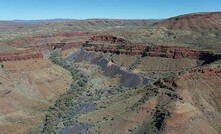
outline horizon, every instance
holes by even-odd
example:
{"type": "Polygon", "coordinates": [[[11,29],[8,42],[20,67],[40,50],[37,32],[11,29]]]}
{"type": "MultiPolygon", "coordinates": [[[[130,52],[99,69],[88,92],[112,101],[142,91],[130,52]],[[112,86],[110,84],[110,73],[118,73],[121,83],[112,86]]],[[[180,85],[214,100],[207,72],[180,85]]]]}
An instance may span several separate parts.
{"type": "Polygon", "coordinates": [[[110,19],[133,20],[137,20],[160,19],[165,19],[185,14],[205,12],[221,12],[221,1],[217,0],[212,1],[206,0],[201,0],[200,2],[191,0],[180,1],[172,0],[165,1],[161,0],[148,0],[150,1],[142,0],[137,1],[131,0],[120,0],[122,1],[114,0],[105,2],[101,0],[96,0],[92,1],[88,0],[77,1],[67,0],[33,0],[31,2],[28,0],[2,0],[0,7],[0,20],[4,21],[23,20],[47,20],[66,19],[75,20],[98,19],[110,19]]]}
{"type": "Polygon", "coordinates": [[[144,18],[140,18],[132,19],[134,18],[129,19],[125,18],[121,19],[120,17],[119,19],[117,18],[118,19],[112,18],[85,18],[81,19],[69,18],[52,18],[46,19],[48,18],[44,19],[21,19],[5,20],[0,20],[1,21],[51,21],[55,20],[53,21],[59,20],[57,21],[68,20],[72,21],[74,20],[78,21],[85,20],[103,20],[101,19],[106,20],[162,20],[171,18],[184,15],[194,14],[203,13],[201,14],[206,13],[221,13],[221,11],[215,11],[211,12],[195,12],[184,14],[179,14],[175,16],[171,16],[167,18],[151,18],[147,19],[149,18],[145,19],[147,18],[142,19],[144,18]]]}
{"type": "Polygon", "coordinates": [[[31,20],[27,19],[28,20],[23,19],[25,20],[20,19],[8,20],[0,20],[1,21],[56,21],[56,20],[60,21],[64,20],[64,21],[68,20],[73,21],[90,20],[162,20],[171,18],[184,15],[192,14],[203,13],[201,14],[206,13],[214,13],[218,12],[216,13],[221,13],[221,11],[215,11],[213,12],[196,12],[184,14],[179,14],[175,16],[171,16],[167,18],[156,18],[158,19],[152,18],[146,18],[142,19],[144,18],[138,19],[140,18],[134,19],[123,19],[107,18],[87,18],[83,19],[67,18],[58,18],[42,19],[35,19],[31,20]]]}

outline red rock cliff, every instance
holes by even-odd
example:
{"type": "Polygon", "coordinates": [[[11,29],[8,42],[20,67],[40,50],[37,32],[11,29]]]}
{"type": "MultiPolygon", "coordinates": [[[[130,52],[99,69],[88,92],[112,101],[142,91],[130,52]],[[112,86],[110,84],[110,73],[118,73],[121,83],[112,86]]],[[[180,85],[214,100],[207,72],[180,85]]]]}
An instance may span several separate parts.
{"type": "Polygon", "coordinates": [[[43,57],[42,53],[29,53],[26,52],[22,53],[0,53],[0,62],[7,61],[12,61],[23,60],[34,59],[39,58],[43,58],[43,57]]]}
{"type": "Polygon", "coordinates": [[[115,45],[108,46],[104,44],[105,45],[96,44],[92,44],[88,43],[90,44],[84,44],[83,47],[84,47],[86,51],[91,51],[102,52],[106,53],[106,52],[119,54],[134,55],[138,55],[156,57],[161,57],[177,59],[182,58],[197,59],[210,61],[215,60],[221,59],[221,55],[220,54],[216,54],[212,52],[206,51],[200,51],[194,50],[187,48],[182,47],[162,46],[148,46],[144,44],[130,44],[121,46],[115,45]]]}

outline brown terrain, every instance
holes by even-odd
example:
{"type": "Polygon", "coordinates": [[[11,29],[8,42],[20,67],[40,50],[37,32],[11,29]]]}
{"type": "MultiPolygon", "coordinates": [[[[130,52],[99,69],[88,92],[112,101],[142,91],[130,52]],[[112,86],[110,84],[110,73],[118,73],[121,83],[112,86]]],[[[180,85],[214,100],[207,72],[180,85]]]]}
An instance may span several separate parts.
{"type": "Polygon", "coordinates": [[[18,49],[14,52],[0,53],[0,59],[2,67],[0,73],[1,71],[1,80],[0,97],[1,101],[0,120],[0,133],[17,133],[21,134],[26,133],[30,130],[29,129],[41,122],[44,115],[42,111],[46,110],[60,95],[64,93],[69,86],[72,80],[68,71],[58,66],[53,64],[44,57],[47,55],[44,51],[53,50],[57,48],[61,48],[63,53],[66,51],[73,51],[73,48],[78,48],[83,44],[80,38],[88,38],[88,33],[65,33],[63,34],[59,34],[44,36],[39,36],[28,38],[23,38],[12,42],[8,42],[8,45],[13,45],[18,49]],[[66,39],[75,40],[77,35],[79,40],[76,40],[76,42],[67,43],[65,42],[60,44],[60,40],[66,39]],[[46,44],[40,43],[49,38],[57,38],[57,41],[53,39],[46,44]],[[23,46],[24,43],[32,43],[35,45],[27,46],[23,46]]]}
{"type": "MultiPolygon", "coordinates": [[[[175,66],[167,70],[159,68],[158,70],[151,70],[157,67],[150,68],[146,68],[145,72],[151,71],[156,73],[160,71],[164,72],[171,71],[176,74],[162,79],[161,79],[154,84],[156,93],[152,99],[147,99],[145,103],[139,106],[138,105],[137,114],[128,113],[125,110],[125,116],[128,114],[129,117],[123,117],[126,122],[117,119],[121,117],[114,117],[114,113],[110,113],[112,118],[117,118],[115,122],[105,123],[99,124],[100,128],[92,130],[93,134],[97,131],[103,133],[111,133],[115,132],[120,133],[126,133],[128,130],[132,132],[129,128],[133,127],[138,125],[133,131],[141,133],[143,132],[158,133],[162,130],[162,133],[220,133],[221,124],[220,123],[220,105],[218,104],[220,91],[221,69],[216,62],[221,59],[221,55],[210,51],[195,50],[182,47],[160,46],[149,46],[145,44],[132,44],[120,38],[104,35],[106,36],[100,37],[103,35],[94,37],[83,45],[86,51],[102,53],[106,54],[111,53],[112,55],[111,61],[115,63],[113,54],[116,58],[116,63],[120,65],[123,61],[119,62],[119,58],[126,54],[132,60],[134,56],[139,60],[133,68],[136,73],[139,73],[139,69],[146,64],[150,66],[151,62],[144,62],[146,57],[150,58],[156,62],[164,63],[164,60],[169,61],[166,65],[172,60],[174,64],[180,64],[181,59],[183,63],[183,68],[179,68],[179,66],[175,66]],[[202,61],[197,65],[188,67],[189,61],[193,60],[202,61]],[[149,106],[149,103],[153,104],[153,100],[155,106],[149,106]],[[159,115],[159,119],[154,119],[159,115]],[[155,127],[150,127],[152,123],[155,127]],[[153,111],[150,114],[149,111],[153,111]],[[148,120],[144,120],[142,119],[150,119],[148,120]],[[138,124],[144,124],[140,126],[138,124]]],[[[94,123],[91,121],[100,121],[95,118],[96,114],[102,114],[102,111],[96,111],[93,113],[89,113],[78,118],[80,121],[94,123]]]]}
{"type": "MultiPolygon", "coordinates": [[[[52,24],[57,26],[58,24],[70,27],[77,25],[80,30],[77,32],[62,31],[55,33],[48,33],[25,36],[12,37],[6,40],[2,39],[0,45],[3,50],[0,55],[0,134],[49,133],[59,133],[63,134],[82,133],[100,133],[104,134],[115,133],[160,133],[171,134],[182,133],[187,134],[191,133],[202,134],[217,134],[221,133],[221,52],[219,47],[221,24],[220,20],[221,16],[220,12],[203,13],[184,15],[157,22],[149,27],[146,32],[140,33],[128,32],[128,29],[116,29],[116,27],[127,25],[136,27],[138,31],[149,22],[145,21],[132,21],[132,22],[112,20],[88,20],[82,23],[86,26],[98,28],[98,31],[90,30],[86,32],[80,28],[78,22],[47,22],[46,25],[43,24],[23,26],[23,30],[27,28],[46,27],[50,29],[52,24]],[[202,34],[212,37],[210,39],[216,43],[214,46],[202,44],[205,42],[199,40],[202,34]],[[195,45],[198,42],[187,43],[189,35],[193,35],[197,36],[197,41],[202,42],[199,46],[195,45]],[[139,41],[127,38],[132,36],[147,39],[151,42],[139,41]],[[105,26],[114,27],[110,32],[102,31],[105,26]],[[170,40],[174,43],[168,45],[169,41],[164,43],[164,39],[170,40]],[[157,30],[164,31],[162,35],[157,32],[157,30]],[[159,38],[163,40],[161,42],[154,40],[159,38]],[[146,36],[145,34],[149,32],[153,34],[146,36]],[[210,35],[213,34],[214,38],[210,35]]],[[[7,22],[2,23],[3,27],[0,29],[11,31],[19,31],[20,24],[14,23],[9,27],[7,22]]]]}
{"type": "Polygon", "coordinates": [[[155,26],[158,27],[165,27],[169,29],[187,30],[193,30],[198,31],[205,32],[205,30],[214,31],[220,31],[221,28],[220,23],[221,20],[220,15],[221,13],[219,12],[214,12],[212,13],[203,13],[183,15],[176,17],[171,18],[166,20],[162,22],[156,23],[155,26]]]}
{"type": "Polygon", "coordinates": [[[18,30],[24,27],[25,25],[20,23],[8,21],[0,21],[0,27],[1,25],[0,30],[1,31],[13,31],[18,30]]]}
{"type": "Polygon", "coordinates": [[[112,43],[121,43],[118,45],[108,45],[104,44],[104,45],[99,44],[87,43],[84,45],[86,51],[93,51],[107,53],[107,52],[112,53],[121,54],[132,55],[130,56],[138,55],[154,57],[162,57],[178,59],[181,58],[197,59],[210,58],[216,60],[221,58],[221,55],[217,54],[215,54],[212,52],[206,51],[202,51],[192,50],[188,48],[177,47],[165,46],[159,46],[161,45],[155,46],[149,46],[145,44],[133,44],[121,45],[125,42],[123,39],[114,37],[112,36],[96,36],[91,39],[91,40],[96,42],[97,41],[103,42],[104,41],[108,41],[112,43]]]}
{"type": "Polygon", "coordinates": [[[1,108],[0,113],[0,133],[27,133],[28,129],[33,126],[37,124],[41,121],[44,116],[41,111],[47,108],[60,94],[64,93],[67,87],[71,80],[67,71],[53,64],[46,60],[41,58],[33,59],[29,57],[30,59],[26,58],[20,61],[16,60],[7,61],[1,63],[5,66],[0,70],[1,74],[0,103],[1,108]]]}

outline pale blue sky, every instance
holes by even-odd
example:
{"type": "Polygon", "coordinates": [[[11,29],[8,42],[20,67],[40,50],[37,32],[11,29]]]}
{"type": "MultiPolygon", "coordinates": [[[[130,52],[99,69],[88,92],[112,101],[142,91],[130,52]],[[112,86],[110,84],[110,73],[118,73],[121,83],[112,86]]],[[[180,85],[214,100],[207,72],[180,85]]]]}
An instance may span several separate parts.
{"type": "Polygon", "coordinates": [[[25,20],[42,19],[48,19],[63,18],[76,19],[99,18],[129,19],[158,19],[172,17],[178,15],[189,13],[198,12],[204,12],[221,11],[221,0],[0,0],[0,20],[6,20],[21,19],[25,20]]]}

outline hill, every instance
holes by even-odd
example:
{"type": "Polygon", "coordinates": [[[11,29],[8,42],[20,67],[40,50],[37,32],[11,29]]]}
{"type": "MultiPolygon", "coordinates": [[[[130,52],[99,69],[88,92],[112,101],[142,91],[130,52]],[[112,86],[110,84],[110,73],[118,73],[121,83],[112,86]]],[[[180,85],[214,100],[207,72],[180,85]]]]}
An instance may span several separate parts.
{"type": "Polygon", "coordinates": [[[170,134],[177,133],[216,134],[221,133],[221,107],[220,103],[221,71],[220,22],[219,13],[196,13],[174,17],[164,20],[124,20],[102,19],[72,20],[44,20],[0,22],[0,58],[0,133],[22,134],[26,133],[37,134],[59,133],[63,134],[82,133],[99,133],[103,134],[120,133],[151,133],[155,134],[161,133],[170,134]]]}
{"type": "Polygon", "coordinates": [[[134,43],[144,43],[148,44],[173,46],[188,47],[196,49],[203,49],[221,51],[220,45],[221,43],[221,12],[212,12],[210,13],[196,13],[183,15],[166,19],[159,21],[148,27],[144,28],[140,28],[129,30],[131,31],[125,30],[113,30],[108,32],[112,34],[113,35],[123,37],[128,40],[134,43]]]}
{"type": "Polygon", "coordinates": [[[191,30],[199,32],[211,31],[212,32],[219,32],[221,29],[221,12],[213,12],[211,13],[196,13],[183,15],[175,17],[170,18],[166,20],[158,22],[153,25],[156,27],[164,27],[168,29],[185,30],[191,30]]]}

